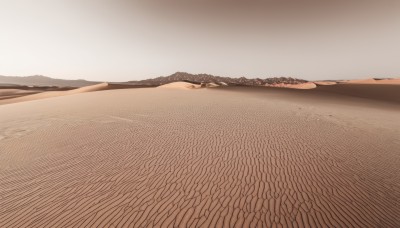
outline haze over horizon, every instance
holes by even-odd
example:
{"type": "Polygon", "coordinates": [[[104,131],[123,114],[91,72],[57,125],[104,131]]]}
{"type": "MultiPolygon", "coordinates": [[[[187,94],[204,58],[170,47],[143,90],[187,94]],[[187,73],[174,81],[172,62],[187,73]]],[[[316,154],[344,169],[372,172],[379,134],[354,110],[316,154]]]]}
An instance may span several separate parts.
{"type": "Polygon", "coordinates": [[[0,75],[25,76],[38,74],[62,79],[83,79],[95,81],[128,81],[169,75],[177,71],[183,71],[196,74],[201,73],[233,77],[263,78],[284,76],[300,78],[308,80],[327,79],[352,79],[372,77],[400,77],[400,46],[398,42],[400,38],[400,3],[394,0],[372,1],[366,0],[332,1],[302,0],[234,1],[220,0],[187,1],[179,0],[166,1],[158,0],[143,1],[113,0],[81,0],[41,0],[33,2],[25,0],[5,0],[0,3],[0,75]]]}

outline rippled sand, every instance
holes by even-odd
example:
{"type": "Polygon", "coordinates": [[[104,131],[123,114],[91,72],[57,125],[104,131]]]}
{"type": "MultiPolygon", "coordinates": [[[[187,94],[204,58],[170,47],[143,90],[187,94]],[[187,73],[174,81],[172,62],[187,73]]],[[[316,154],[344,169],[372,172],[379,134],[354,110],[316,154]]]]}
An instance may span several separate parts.
{"type": "Polygon", "coordinates": [[[151,88],[101,91],[5,105],[0,106],[0,227],[129,227],[173,227],[278,227],[400,227],[400,105],[393,103],[381,103],[360,98],[348,99],[292,92],[281,89],[253,92],[243,89],[172,90],[151,88]]]}

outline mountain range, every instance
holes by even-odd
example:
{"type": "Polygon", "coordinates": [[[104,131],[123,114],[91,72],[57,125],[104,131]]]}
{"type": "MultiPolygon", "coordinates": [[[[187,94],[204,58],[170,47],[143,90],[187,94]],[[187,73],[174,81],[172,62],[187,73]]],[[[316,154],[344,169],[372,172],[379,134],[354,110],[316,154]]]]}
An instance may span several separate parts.
{"type": "Polygon", "coordinates": [[[149,85],[161,85],[173,82],[182,81],[190,82],[195,84],[206,83],[211,83],[231,85],[255,86],[259,86],[267,84],[277,84],[281,83],[288,84],[298,84],[308,82],[305,80],[287,77],[281,77],[277,78],[277,77],[272,78],[260,79],[261,78],[249,79],[244,77],[236,78],[216,76],[208,74],[192,74],[184,72],[177,72],[171,75],[159,77],[155,78],[138,81],[130,81],[130,83],[144,84],[149,85]]]}
{"type": "MultiPolygon", "coordinates": [[[[260,86],[268,84],[277,84],[281,83],[288,84],[298,84],[308,82],[305,80],[287,77],[280,77],[261,79],[260,78],[250,79],[244,77],[236,78],[216,76],[208,74],[192,74],[184,72],[177,72],[168,76],[163,76],[155,78],[142,80],[124,82],[120,84],[127,84],[151,86],[157,86],[173,82],[184,81],[197,84],[206,83],[215,83],[221,85],[231,85],[254,86],[260,86]]],[[[69,87],[81,87],[101,83],[96,81],[76,80],[57,79],[40,75],[35,75],[33,76],[26,76],[22,77],[18,76],[0,76],[0,84],[5,85],[13,85],[36,86],[46,86],[69,87]]]]}
{"type": "Polygon", "coordinates": [[[68,87],[80,87],[92,85],[100,83],[100,82],[89,81],[83,80],[75,80],[57,79],[40,75],[28,76],[1,76],[0,74],[0,84],[3,85],[8,85],[12,86],[13,85],[36,86],[45,86],[68,87]]]}

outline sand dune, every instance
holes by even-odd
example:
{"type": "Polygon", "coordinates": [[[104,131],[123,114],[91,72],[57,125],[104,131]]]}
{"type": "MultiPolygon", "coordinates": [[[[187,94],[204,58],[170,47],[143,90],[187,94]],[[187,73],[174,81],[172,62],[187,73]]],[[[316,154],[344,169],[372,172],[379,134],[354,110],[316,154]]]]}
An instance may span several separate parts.
{"type": "Polygon", "coordinates": [[[68,91],[65,92],[69,94],[74,94],[86,92],[90,92],[102,90],[108,89],[106,88],[110,85],[107,83],[101,83],[99,84],[88,86],[83,87],[68,91]]]}
{"type": "Polygon", "coordinates": [[[28,90],[16,89],[4,89],[0,88],[0,100],[5,99],[9,99],[24,96],[34,94],[41,92],[41,91],[28,90]]]}
{"type": "MultiPolygon", "coordinates": [[[[37,92],[31,95],[24,96],[20,96],[15,98],[9,99],[0,100],[0,105],[4,104],[8,104],[21,102],[35,100],[49,98],[69,95],[82,93],[87,92],[91,92],[95,91],[104,90],[108,88],[108,83],[101,83],[99,84],[93,85],[65,91],[55,91],[41,92],[39,93],[37,92]]],[[[18,91],[21,93],[33,93],[30,91],[25,91],[27,92],[18,91]]],[[[0,92],[1,94],[1,89],[0,92]]]]}
{"type": "Polygon", "coordinates": [[[185,82],[174,82],[166,84],[157,87],[160,88],[164,88],[181,89],[193,89],[200,88],[201,86],[196,84],[185,82]]]}
{"type": "Polygon", "coordinates": [[[319,88],[307,91],[260,88],[221,87],[216,89],[208,89],[192,91],[154,88],[99,91],[0,106],[0,227],[391,227],[400,227],[400,171],[399,144],[400,126],[399,105],[333,94],[326,96],[319,88]]]}
{"type": "Polygon", "coordinates": [[[308,83],[292,84],[285,84],[281,83],[277,84],[266,84],[266,86],[271,87],[285,88],[296,89],[312,89],[316,88],[316,84],[315,84],[312,82],[306,82],[308,83]]]}

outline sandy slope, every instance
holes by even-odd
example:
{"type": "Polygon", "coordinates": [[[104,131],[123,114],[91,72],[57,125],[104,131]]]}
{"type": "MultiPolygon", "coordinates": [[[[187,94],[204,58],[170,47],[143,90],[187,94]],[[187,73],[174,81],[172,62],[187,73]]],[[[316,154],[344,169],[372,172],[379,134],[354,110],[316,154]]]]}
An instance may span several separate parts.
{"type": "MultiPolygon", "coordinates": [[[[4,96],[13,95],[19,94],[28,93],[32,92],[33,91],[28,91],[19,89],[0,89],[0,96],[4,96]]],[[[34,90],[33,93],[34,92],[35,92],[34,90]]]]}
{"type": "Polygon", "coordinates": [[[6,89],[0,88],[0,100],[5,99],[15,98],[18,97],[35,94],[41,92],[39,91],[30,90],[14,89],[6,89]]]}
{"type": "Polygon", "coordinates": [[[400,227],[400,168],[399,146],[400,124],[399,105],[374,102],[362,98],[342,99],[324,95],[317,90],[304,91],[263,88],[257,91],[227,89],[188,90],[144,89],[111,90],[65,96],[0,106],[0,227],[170,227],[224,227],[351,227],[400,227]]]}
{"type": "Polygon", "coordinates": [[[101,83],[95,85],[87,86],[71,90],[63,91],[51,91],[38,93],[21,97],[18,97],[10,99],[0,100],[0,105],[4,104],[8,104],[21,102],[35,100],[49,98],[68,95],[76,94],[80,93],[98,91],[107,89],[108,85],[108,83],[101,83]]]}

